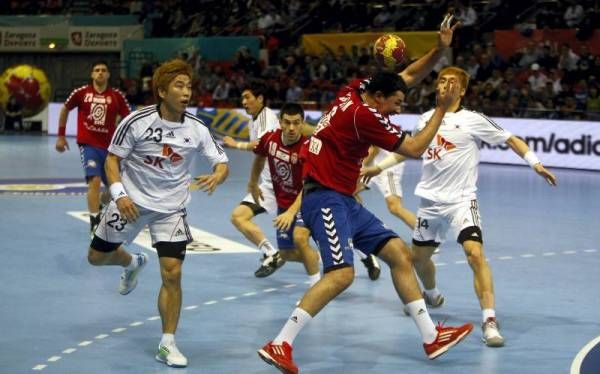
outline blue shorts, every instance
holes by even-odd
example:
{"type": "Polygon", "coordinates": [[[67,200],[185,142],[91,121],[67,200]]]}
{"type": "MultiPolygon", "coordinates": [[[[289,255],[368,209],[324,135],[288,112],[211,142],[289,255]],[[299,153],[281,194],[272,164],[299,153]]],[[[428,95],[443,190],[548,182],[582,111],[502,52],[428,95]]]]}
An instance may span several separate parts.
{"type": "Polygon", "coordinates": [[[84,144],[79,145],[80,152],[80,156],[85,175],[87,182],[92,177],[96,176],[100,176],[105,186],[108,186],[106,175],[104,169],[104,165],[108,154],[107,150],[99,148],[84,144]]]}
{"type": "Polygon", "coordinates": [[[347,266],[353,266],[353,249],[357,248],[366,254],[377,254],[382,247],[392,238],[398,237],[396,233],[386,228],[382,221],[351,197],[329,189],[318,189],[303,196],[301,212],[307,227],[311,230],[313,239],[318,245],[325,271],[347,266]]]}
{"type": "MultiPolygon", "coordinates": [[[[276,234],[277,240],[278,249],[285,250],[290,250],[295,249],[295,246],[293,238],[293,232],[295,227],[297,226],[301,227],[305,227],[305,224],[303,220],[300,212],[298,212],[295,220],[287,231],[277,230],[276,234]]],[[[285,209],[278,208],[278,215],[286,211],[285,209]]]]}

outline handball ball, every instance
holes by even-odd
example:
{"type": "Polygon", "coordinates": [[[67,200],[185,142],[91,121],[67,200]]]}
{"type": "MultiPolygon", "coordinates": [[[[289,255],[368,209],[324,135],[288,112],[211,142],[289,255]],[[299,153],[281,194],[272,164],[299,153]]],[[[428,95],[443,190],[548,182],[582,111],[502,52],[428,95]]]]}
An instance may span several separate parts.
{"type": "Polygon", "coordinates": [[[406,59],[407,51],[405,43],[400,37],[393,34],[385,34],[377,39],[373,47],[373,54],[376,61],[380,66],[385,67],[392,70],[396,69],[404,63],[406,59]]]}
{"type": "Polygon", "coordinates": [[[41,112],[47,105],[49,101],[51,92],[51,85],[45,73],[41,69],[28,65],[18,65],[7,68],[0,77],[0,106],[5,109],[10,97],[14,96],[18,102],[23,106],[23,117],[31,117],[41,112]]]}

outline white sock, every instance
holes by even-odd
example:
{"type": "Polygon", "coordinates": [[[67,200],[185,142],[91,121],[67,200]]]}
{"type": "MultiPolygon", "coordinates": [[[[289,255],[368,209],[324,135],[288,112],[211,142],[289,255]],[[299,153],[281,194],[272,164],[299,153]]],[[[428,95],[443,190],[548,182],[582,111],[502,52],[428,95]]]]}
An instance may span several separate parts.
{"type": "Polygon", "coordinates": [[[368,256],[361,251],[357,249],[354,250],[354,251],[358,256],[361,260],[363,260],[367,258],[368,256]]]}
{"type": "Polygon", "coordinates": [[[172,334],[163,333],[160,344],[163,345],[171,345],[175,344],[175,336],[176,335],[172,334]]]}
{"type": "Polygon", "coordinates": [[[138,255],[136,254],[131,254],[132,259],[131,260],[130,264],[125,268],[128,270],[133,270],[138,267],[138,255]]]}
{"type": "Polygon", "coordinates": [[[310,276],[308,278],[310,287],[311,287],[315,284],[321,279],[321,275],[320,272],[318,272],[312,275],[308,275],[310,276]]]}
{"type": "Polygon", "coordinates": [[[423,343],[430,343],[434,341],[437,337],[437,331],[434,324],[429,315],[426,307],[424,299],[419,299],[406,304],[411,316],[417,327],[422,336],[423,343]]]}
{"type": "Polygon", "coordinates": [[[486,322],[489,317],[494,318],[496,317],[494,309],[483,309],[482,312],[483,322],[486,322]]]}
{"type": "Polygon", "coordinates": [[[312,318],[310,314],[303,310],[299,308],[295,308],[291,316],[286,323],[278,335],[273,341],[273,344],[281,345],[284,341],[291,345],[300,331],[312,318]]]}
{"type": "Polygon", "coordinates": [[[275,254],[277,251],[269,241],[268,239],[265,239],[259,243],[258,247],[261,252],[267,256],[271,256],[275,254]]]}
{"type": "Polygon", "coordinates": [[[425,289],[424,291],[427,296],[430,300],[434,300],[441,294],[438,288],[436,287],[432,288],[434,289],[425,289]]]}

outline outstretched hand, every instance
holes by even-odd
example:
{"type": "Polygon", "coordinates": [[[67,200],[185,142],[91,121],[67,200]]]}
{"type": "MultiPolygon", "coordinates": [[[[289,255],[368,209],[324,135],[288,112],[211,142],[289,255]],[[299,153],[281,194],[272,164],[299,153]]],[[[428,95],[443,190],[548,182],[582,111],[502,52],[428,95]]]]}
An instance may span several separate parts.
{"type": "Polygon", "coordinates": [[[555,176],[549,171],[546,169],[544,167],[541,163],[537,163],[539,164],[534,165],[534,169],[538,175],[539,175],[545,179],[551,186],[556,186],[557,184],[557,180],[555,176]]]}
{"type": "Polygon", "coordinates": [[[446,48],[450,46],[452,41],[453,35],[454,30],[462,23],[458,22],[451,26],[454,16],[450,14],[446,14],[443,20],[440,25],[440,30],[438,34],[439,36],[438,43],[441,47],[446,48]]]}
{"type": "Polygon", "coordinates": [[[236,142],[232,137],[228,136],[224,136],[223,139],[223,145],[230,148],[236,148],[237,144],[237,140],[236,142]]]}
{"type": "Polygon", "coordinates": [[[190,185],[190,190],[194,191],[199,189],[206,192],[210,195],[214,192],[219,183],[219,177],[214,174],[209,174],[205,175],[202,175],[194,178],[194,179],[190,185]]]}

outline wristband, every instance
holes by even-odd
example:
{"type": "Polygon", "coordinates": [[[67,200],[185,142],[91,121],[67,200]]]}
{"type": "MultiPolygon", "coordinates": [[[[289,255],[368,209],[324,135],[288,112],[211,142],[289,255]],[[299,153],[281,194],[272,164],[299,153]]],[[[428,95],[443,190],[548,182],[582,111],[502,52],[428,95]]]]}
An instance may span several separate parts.
{"type": "Polygon", "coordinates": [[[540,161],[534,152],[530,150],[531,151],[526,152],[523,158],[532,168],[537,164],[541,162],[540,161]]]}
{"type": "Polygon", "coordinates": [[[63,127],[59,126],[58,129],[58,136],[60,136],[64,137],[66,134],[66,126],[63,127]]]}
{"type": "Polygon", "coordinates": [[[121,182],[116,182],[112,184],[111,184],[109,189],[113,200],[115,202],[120,198],[128,196],[121,182]]]}

